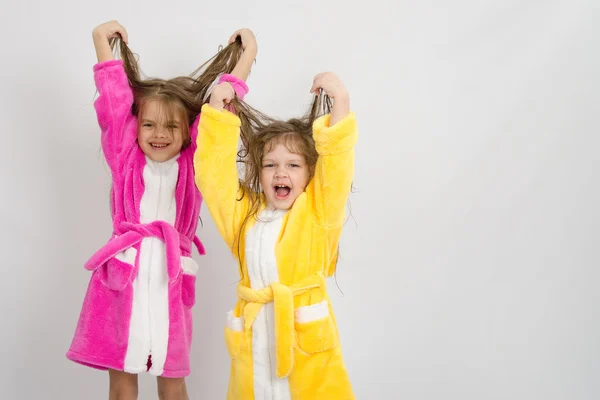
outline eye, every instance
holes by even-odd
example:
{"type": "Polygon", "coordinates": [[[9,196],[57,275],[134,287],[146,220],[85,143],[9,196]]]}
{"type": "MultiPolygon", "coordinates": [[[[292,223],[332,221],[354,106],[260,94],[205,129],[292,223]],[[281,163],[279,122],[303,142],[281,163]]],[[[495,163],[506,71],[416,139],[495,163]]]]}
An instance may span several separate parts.
{"type": "Polygon", "coordinates": [[[166,128],[171,129],[178,129],[178,125],[176,124],[170,124],[166,126],[168,127],[166,128]]]}
{"type": "Polygon", "coordinates": [[[301,166],[297,164],[290,164],[291,167],[295,168],[299,168],[301,166]]]}
{"type": "Polygon", "coordinates": [[[150,127],[153,125],[150,123],[145,123],[141,126],[146,127],[150,127]]]}
{"type": "Polygon", "coordinates": [[[265,164],[264,163],[263,168],[270,168],[274,166],[274,164],[265,164]]]}

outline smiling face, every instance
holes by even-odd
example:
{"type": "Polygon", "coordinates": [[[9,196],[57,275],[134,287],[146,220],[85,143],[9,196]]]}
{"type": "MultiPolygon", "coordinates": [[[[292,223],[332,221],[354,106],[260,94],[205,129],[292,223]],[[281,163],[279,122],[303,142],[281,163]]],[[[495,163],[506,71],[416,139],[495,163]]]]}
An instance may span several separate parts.
{"type": "Polygon", "coordinates": [[[175,107],[168,107],[158,100],[149,100],[142,105],[138,118],[139,122],[138,136],[137,134],[138,143],[144,154],[154,161],[161,162],[169,160],[177,155],[181,150],[185,140],[185,136],[187,132],[187,127],[183,116],[183,112],[175,107]]]}
{"type": "Polygon", "coordinates": [[[305,157],[301,154],[291,152],[283,142],[274,139],[265,145],[264,154],[260,174],[260,183],[263,190],[268,208],[273,209],[286,210],[290,209],[299,195],[303,192],[307,185],[310,177],[309,168],[305,157]]]}

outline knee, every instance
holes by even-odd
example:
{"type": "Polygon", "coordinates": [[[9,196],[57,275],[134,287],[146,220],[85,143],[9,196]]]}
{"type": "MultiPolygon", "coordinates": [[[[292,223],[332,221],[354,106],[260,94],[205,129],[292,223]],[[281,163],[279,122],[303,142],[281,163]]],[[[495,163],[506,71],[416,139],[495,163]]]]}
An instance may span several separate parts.
{"type": "Polygon", "coordinates": [[[183,379],[160,379],[158,386],[158,394],[159,400],[187,400],[186,392],[185,387],[185,383],[183,379]]]}
{"type": "Polygon", "coordinates": [[[138,394],[137,376],[117,371],[110,371],[109,378],[110,376],[109,400],[137,400],[138,394]]]}

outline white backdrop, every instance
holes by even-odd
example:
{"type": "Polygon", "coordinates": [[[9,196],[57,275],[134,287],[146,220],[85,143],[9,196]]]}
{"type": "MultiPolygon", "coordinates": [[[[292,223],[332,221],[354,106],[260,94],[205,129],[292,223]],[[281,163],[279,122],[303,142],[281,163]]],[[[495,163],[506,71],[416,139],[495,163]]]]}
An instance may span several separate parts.
{"type": "MultiPolygon", "coordinates": [[[[73,364],[64,357],[70,343],[89,277],[82,264],[111,235],[108,202],[109,174],[100,152],[99,133],[92,105],[94,97],[92,27],[107,20],[118,19],[129,31],[131,44],[146,74],[167,77],[189,73],[215,52],[236,28],[249,27],[257,34],[259,58],[250,78],[247,101],[274,116],[289,117],[303,113],[310,101],[309,86],[316,72],[335,70],[349,89],[360,128],[352,215],[344,231],[337,281],[329,282],[347,365],[358,399],[465,400],[496,399],[600,399],[600,271],[597,256],[600,196],[597,116],[600,112],[600,27],[600,6],[595,0],[515,1],[391,1],[375,0],[351,6],[349,1],[245,1],[211,2],[106,0],[102,2],[36,0],[3,6],[0,28],[4,45],[1,67],[0,114],[3,126],[2,175],[2,276],[0,288],[4,308],[0,334],[0,399],[106,399],[108,374],[73,364]]],[[[209,252],[200,260],[191,376],[188,380],[191,399],[223,399],[230,368],[222,335],[226,311],[233,305],[237,270],[205,207],[200,235],[209,252]]],[[[145,374],[140,378],[140,399],[156,398],[155,379],[145,374]]]]}

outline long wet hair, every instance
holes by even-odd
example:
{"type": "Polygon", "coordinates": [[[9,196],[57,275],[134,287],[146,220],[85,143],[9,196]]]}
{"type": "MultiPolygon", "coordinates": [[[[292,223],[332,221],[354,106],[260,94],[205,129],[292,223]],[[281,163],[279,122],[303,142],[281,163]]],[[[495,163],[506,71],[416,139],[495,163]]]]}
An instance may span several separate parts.
{"type": "MultiPolygon", "coordinates": [[[[208,94],[217,78],[220,74],[232,72],[243,53],[241,38],[238,36],[235,41],[224,48],[219,48],[218,52],[189,75],[170,79],[150,78],[143,78],[137,58],[125,42],[119,37],[110,40],[111,50],[123,60],[124,69],[133,94],[132,114],[138,117],[142,114],[147,103],[154,100],[158,101],[168,120],[175,120],[176,114],[181,118],[183,143],[182,150],[191,144],[190,127],[201,110],[202,105],[209,100],[208,94]]],[[[112,216],[112,193],[109,197],[110,208],[112,216]]],[[[137,118],[140,125],[141,118],[137,118]]],[[[173,135],[171,127],[170,134],[173,135]]]]}
{"type": "Polygon", "coordinates": [[[241,124],[240,131],[241,145],[237,155],[237,160],[241,167],[240,190],[240,199],[247,197],[249,201],[248,213],[244,218],[236,239],[240,273],[243,277],[243,272],[241,263],[240,242],[243,233],[249,221],[257,217],[261,204],[262,189],[260,183],[260,174],[264,155],[273,149],[276,144],[283,143],[289,151],[303,156],[309,169],[309,183],[314,175],[318,155],[313,137],[313,124],[319,117],[330,113],[332,105],[331,99],[324,92],[314,96],[312,103],[307,113],[301,117],[284,120],[279,120],[268,116],[236,98],[231,101],[229,108],[240,117],[241,124]]]}
{"type": "Polygon", "coordinates": [[[144,107],[149,101],[158,100],[161,107],[165,109],[165,114],[169,120],[174,120],[177,114],[184,124],[183,131],[183,148],[189,146],[191,140],[189,128],[201,110],[202,105],[210,100],[207,95],[212,88],[213,83],[220,74],[227,74],[232,72],[243,53],[241,38],[238,36],[234,42],[223,48],[189,75],[176,77],[171,79],[149,78],[143,78],[137,58],[124,41],[119,38],[114,38],[109,42],[114,53],[118,49],[119,56],[123,61],[124,69],[133,92],[134,101],[132,108],[133,115],[138,116],[143,113],[144,107]]]}

